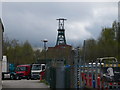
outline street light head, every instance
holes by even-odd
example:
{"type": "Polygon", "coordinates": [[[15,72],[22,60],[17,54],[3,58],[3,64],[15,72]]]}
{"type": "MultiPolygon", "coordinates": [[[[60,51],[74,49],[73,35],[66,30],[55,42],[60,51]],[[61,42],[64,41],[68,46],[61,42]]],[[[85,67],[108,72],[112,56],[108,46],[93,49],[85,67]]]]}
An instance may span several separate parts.
{"type": "Polygon", "coordinates": [[[55,20],[66,20],[68,19],[60,18],[58,19],[55,20]]]}
{"type": "Polygon", "coordinates": [[[42,42],[49,42],[47,41],[49,40],[46,39],[42,40],[42,42]]]}

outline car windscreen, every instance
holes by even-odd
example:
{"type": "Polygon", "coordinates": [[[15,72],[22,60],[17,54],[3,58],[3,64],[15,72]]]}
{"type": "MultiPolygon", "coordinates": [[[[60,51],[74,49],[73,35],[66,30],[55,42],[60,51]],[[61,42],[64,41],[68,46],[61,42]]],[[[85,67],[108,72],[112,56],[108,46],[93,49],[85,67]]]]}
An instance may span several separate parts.
{"type": "Polygon", "coordinates": [[[17,66],[16,71],[27,71],[27,67],[21,66],[23,67],[18,67],[17,66]]]}
{"type": "Polygon", "coordinates": [[[32,70],[41,70],[41,65],[32,65],[32,70]]]}

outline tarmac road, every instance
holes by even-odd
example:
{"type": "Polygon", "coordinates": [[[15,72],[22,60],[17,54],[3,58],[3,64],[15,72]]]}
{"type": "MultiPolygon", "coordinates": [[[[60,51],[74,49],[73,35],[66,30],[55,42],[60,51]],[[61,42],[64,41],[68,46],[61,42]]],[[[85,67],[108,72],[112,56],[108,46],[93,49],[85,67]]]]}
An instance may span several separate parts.
{"type": "Polygon", "coordinates": [[[44,84],[45,83],[40,83],[40,80],[26,80],[22,79],[24,80],[4,80],[2,81],[3,85],[2,89],[3,88],[30,88],[28,89],[33,88],[48,88],[50,87],[44,84]]]}

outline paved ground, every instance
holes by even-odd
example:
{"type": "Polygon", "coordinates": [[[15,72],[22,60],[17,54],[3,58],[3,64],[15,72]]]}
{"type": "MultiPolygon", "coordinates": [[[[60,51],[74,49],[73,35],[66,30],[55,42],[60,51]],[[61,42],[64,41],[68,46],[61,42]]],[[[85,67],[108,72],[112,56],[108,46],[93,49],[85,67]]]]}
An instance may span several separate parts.
{"type": "Polygon", "coordinates": [[[45,83],[40,83],[40,80],[6,80],[2,81],[3,83],[3,88],[48,88],[50,87],[44,84],[45,83]]]}

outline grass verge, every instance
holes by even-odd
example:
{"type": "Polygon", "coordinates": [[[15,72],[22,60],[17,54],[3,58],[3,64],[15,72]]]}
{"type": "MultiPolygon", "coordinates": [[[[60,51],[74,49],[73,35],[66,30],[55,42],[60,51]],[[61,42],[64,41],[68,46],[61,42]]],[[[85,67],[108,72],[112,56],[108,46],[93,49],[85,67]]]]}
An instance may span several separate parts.
{"type": "Polygon", "coordinates": [[[39,81],[41,82],[39,83],[46,83],[44,84],[49,85],[49,83],[44,79],[39,81]]]}

